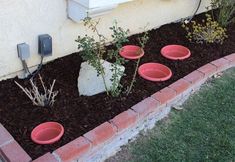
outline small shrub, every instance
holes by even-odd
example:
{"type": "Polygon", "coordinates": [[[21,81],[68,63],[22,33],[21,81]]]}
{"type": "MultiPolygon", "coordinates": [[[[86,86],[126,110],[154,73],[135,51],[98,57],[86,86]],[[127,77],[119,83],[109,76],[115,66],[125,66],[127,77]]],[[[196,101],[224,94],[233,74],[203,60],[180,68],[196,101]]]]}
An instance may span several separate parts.
{"type": "Polygon", "coordinates": [[[183,24],[182,26],[187,32],[187,39],[188,37],[189,41],[193,41],[197,43],[217,43],[221,44],[223,43],[225,38],[227,38],[226,31],[226,29],[222,27],[218,24],[218,22],[212,20],[211,16],[208,14],[206,14],[206,20],[202,20],[202,23],[198,23],[192,20],[190,24],[183,24]]]}
{"type": "Polygon", "coordinates": [[[55,101],[55,97],[57,96],[58,92],[59,91],[53,91],[54,85],[55,85],[55,81],[54,79],[52,84],[51,84],[49,89],[47,88],[46,87],[40,75],[39,74],[39,79],[42,87],[44,91],[44,93],[40,93],[39,90],[39,89],[36,84],[37,83],[34,83],[32,79],[30,79],[30,83],[32,87],[32,89],[24,88],[17,82],[15,80],[16,85],[20,87],[22,90],[28,97],[33,103],[33,104],[38,106],[47,107],[47,106],[51,107],[53,106],[55,101]]]}
{"type": "Polygon", "coordinates": [[[113,26],[109,29],[113,32],[111,36],[112,36],[114,42],[114,49],[108,51],[108,55],[109,59],[113,59],[115,60],[113,64],[112,63],[112,68],[113,74],[111,79],[112,83],[111,90],[110,88],[111,95],[115,97],[119,96],[121,92],[123,87],[120,82],[120,78],[124,75],[125,75],[121,69],[120,70],[120,66],[124,64],[126,60],[119,55],[119,51],[121,48],[123,43],[130,41],[127,38],[129,31],[130,30],[124,30],[120,27],[117,26],[117,22],[115,21],[113,26]]]}
{"type": "Polygon", "coordinates": [[[219,12],[217,16],[217,20],[219,24],[223,27],[225,27],[229,25],[230,23],[234,23],[235,21],[235,0],[212,0],[211,3],[211,8],[213,9],[217,9],[218,7],[219,11],[219,12]]]}
{"type": "Polygon", "coordinates": [[[82,51],[78,54],[80,54],[83,60],[88,61],[88,63],[96,69],[98,76],[101,75],[103,80],[104,85],[106,90],[106,92],[109,96],[107,85],[105,81],[105,73],[104,69],[102,65],[102,59],[105,52],[105,37],[98,32],[97,26],[99,23],[99,21],[94,21],[90,18],[88,17],[83,20],[84,24],[84,26],[86,26],[94,32],[97,36],[99,41],[96,42],[94,38],[87,35],[86,35],[83,37],[78,36],[77,40],[75,40],[78,44],[78,49],[82,51]]]}
{"type": "Polygon", "coordinates": [[[120,92],[121,92],[122,86],[120,83],[120,79],[124,74],[119,67],[124,63],[124,59],[120,57],[118,52],[122,46],[122,42],[123,43],[128,41],[127,36],[129,31],[127,29],[126,31],[122,29],[123,28],[117,26],[117,22],[115,21],[114,25],[109,29],[113,32],[111,36],[112,36],[114,43],[114,49],[110,50],[107,50],[105,44],[106,46],[106,38],[101,34],[100,33],[97,27],[99,23],[99,21],[95,21],[88,17],[84,19],[84,26],[86,26],[94,32],[98,38],[98,42],[92,37],[85,35],[85,37],[80,37],[79,35],[76,41],[78,44],[78,49],[81,50],[80,54],[83,59],[83,60],[88,61],[89,64],[95,68],[98,74],[102,76],[103,82],[104,83],[107,95],[111,94],[114,98],[115,97],[119,96],[120,92]],[[105,81],[105,73],[104,68],[102,65],[102,60],[105,60],[104,55],[107,52],[109,60],[110,59],[115,61],[112,65],[112,69],[110,69],[114,72],[111,79],[112,83],[112,85],[110,89],[109,90],[105,81]]]}

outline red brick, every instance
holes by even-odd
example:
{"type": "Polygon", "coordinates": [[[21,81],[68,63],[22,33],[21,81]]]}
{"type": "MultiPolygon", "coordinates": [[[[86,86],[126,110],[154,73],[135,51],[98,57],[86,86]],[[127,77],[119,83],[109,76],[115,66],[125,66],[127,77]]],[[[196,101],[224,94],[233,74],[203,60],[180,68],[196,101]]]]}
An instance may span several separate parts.
{"type": "Polygon", "coordinates": [[[40,157],[33,161],[34,162],[58,162],[58,161],[54,156],[53,154],[52,156],[52,154],[48,152],[49,153],[47,153],[44,155],[40,157]]]}
{"type": "Polygon", "coordinates": [[[85,134],[84,133],[84,137],[85,137],[91,141],[93,146],[96,146],[105,142],[112,138],[116,133],[117,132],[117,128],[115,127],[111,124],[107,122],[104,123],[97,127],[85,134]]]}
{"type": "Polygon", "coordinates": [[[8,142],[13,140],[13,138],[8,131],[4,128],[2,124],[0,124],[0,146],[4,145],[5,143],[9,143],[8,142]]]}
{"type": "Polygon", "coordinates": [[[130,109],[128,110],[123,112],[113,118],[110,122],[114,124],[117,128],[119,132],[134,125],[136,122],[138,118],[138,114],[137,113],[130,109]]]}
{"type": "Polygon", "coordinates": [[[63,146],[56,150],[55,153],[60,157],[63,162],[68,162],[74,160],[76,160],[76,158],[80,157],[86,153],[88,152],[91,147],[91,143],[86,139],[84,137],[80,137],[63,146]]]}
{"type": "Polygon", "coordinates": [[[139,117],[142,118],[146,116],[150,113],[155,111],[159,111],[161,110],[157,108],[159,108],[159,102],[154,99],[150,97],[148,97],[132,107],[131,109],[132,109],[139,114],[139,117]]]}
{"type": "Polygon", "coordinates": [[[203,73],[205,77],[212,75],[216,72],[216,66],[213,65],[209,63],[199,68],[198,71],[202,72],[203,73]]]}
{"type": "Polygon", "coordinates": [[[211,64],[215,65],[217,69],[218,70],[222,70],[228,67],[229,65],[229,61],[223,58],[216,60],[211,62],[211,64]]]}
{"type": "Polygon", "coordinates": [[[1,147],[1,151],[4,157],[7,161],[14,162],[27,162],[31,161],[31,159],[28,154],[24,151],[16,141],[14,141],[10,143],[1,147]]]}
{"type": "Polygon", "coordinates": [[[171,89],[175,90],[177,95],[182,93],[187,90],[190,86],[191,84],[187,81],[185,79],[181,79],[175,82],[169,86],[171,89]]]}
{"type": "Polygon", "coordinates": [[[235,65],[235,52],[234,54],[230,54],[230,55],[223,57],[230,62],[230,65],[235,65]]]}
{"type": "Polygon", "coordinates": [[[204,74],[196,70],[192,72],[183,78],[185,79],[185,80],[193,84],[194,84],[202,80],[204,76],[204,74]]]}
{"type": "Polygon", "coordinates": [[[157,92],[151,96],[153,97],[153,98],[160,102],[160,104],[166,104],[170,102],[176,95],[176,92],[172,89],[167,87],[161,90],[162,91],[157,92]]]}

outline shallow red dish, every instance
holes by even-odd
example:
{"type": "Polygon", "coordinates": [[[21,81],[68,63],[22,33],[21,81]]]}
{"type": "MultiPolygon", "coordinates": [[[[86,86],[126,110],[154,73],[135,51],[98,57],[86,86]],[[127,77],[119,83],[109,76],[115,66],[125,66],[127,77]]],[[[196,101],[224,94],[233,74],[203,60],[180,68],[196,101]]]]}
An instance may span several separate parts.
{"type": "Polygon", "coordinates": [[[142,65],[141,65],[138,70],[139,75],[145,79],[147,80],[154,81],[165,81],[171,78],[172,74],[171,70],[166,66],[158,63],[146,63],[142,65]]]}
{"type": "Polygon", "coordinates": [[[183,60],[189,57],[190,57],[191,53],[189,49],[188,48],[181,45],[168,45],[164,47],[161,50],[161,54],[165,57],[169,59],[176,60],[183,60]]]}
{"type": "Polygon", "coordinates": [[[32,132],[31,133],[31,138],[35,143],[40,144],[51,144],[57,142],[62,137],[64,133],[64,129],[62,125],[56,122],[46,122],[44,123],[43,123],[34,128],[32,132]]]}
{"type": "Polygon", "coordinates": [[[132,60],[141,58],[144,54],[144,51],[141,47],[133,45],[127,45],[123,47],[122,47],[119,52],[119,53],[123,58],[130,59],[132,60]]]}

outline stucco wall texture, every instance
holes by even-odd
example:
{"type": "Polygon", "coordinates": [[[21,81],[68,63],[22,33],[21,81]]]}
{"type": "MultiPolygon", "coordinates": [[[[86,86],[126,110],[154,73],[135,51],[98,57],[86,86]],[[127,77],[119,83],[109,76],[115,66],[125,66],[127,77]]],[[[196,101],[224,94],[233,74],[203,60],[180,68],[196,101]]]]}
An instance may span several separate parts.
{"type": "MultiPolygon", "coordinates": [[[[72,53],[77,51],[77,46],[74,40],[76,39],[78,35],[82,35],[89,34],[89,30],[83,27],[83,23],[76,23],[67,17],[67,0],[1,0],[0,3],[0,80],[3,79],[16,76],[22,69],[22,65],[17,53],[17,44],[25,42],[29,44],[31,55],[27,62],[28,66],[32,67],[36,65],[40,62],[40,57],[38,54],[38,35],[43,34],[51,34],[53,41],[53,55],[45,58],[44,63],[52,60],[72,53]]],[[[147,29],[155,28],[167,23],[169,23],[191,15],[195,10],[199,0],[134,0],[131,2],[125,3],[120,5],[110,13],[99,17],[100,19],[99,29],[101,33],[108,37],[110,33],[107,29],[111,26],[114,20],[118,20],[119,26],[130,29],[131,34],[142,32],[144,25],[149,24],[147,29]]],[[[206,11],[205,7],[209,5],[209,0],[202,0],[202,3],[199,12],[206,11]]]]}

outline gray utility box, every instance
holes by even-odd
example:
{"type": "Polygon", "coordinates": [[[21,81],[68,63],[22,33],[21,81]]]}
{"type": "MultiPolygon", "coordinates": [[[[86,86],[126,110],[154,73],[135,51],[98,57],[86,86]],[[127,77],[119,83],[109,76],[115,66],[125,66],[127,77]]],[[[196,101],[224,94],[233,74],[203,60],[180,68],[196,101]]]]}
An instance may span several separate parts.
{"type": "Polygon", "coordinates": [[[69,18],[70,18],[76,22],[80,22],[82,20],[87,16],[92,18],[98,16],[105,14],[111,11],[119,5],[119,4],[131,1],[133,0],[68,0],[68,14],[69,18]]]}
{"type": "Polygon", "coordinates": [[[29,45],[25,43],[22,43],[17,45],[18,56],[21,60],[25,60],[29,58],[30,56],[30,50],[29,45]]]}
{"type": "Polygon", "coordinates": [[[39,35],[38,42],[38,53],[42,56],[51,56],[52,54],[52,38],[51,36],[47,34],[42,34],[44,35],[39,35]]]}

